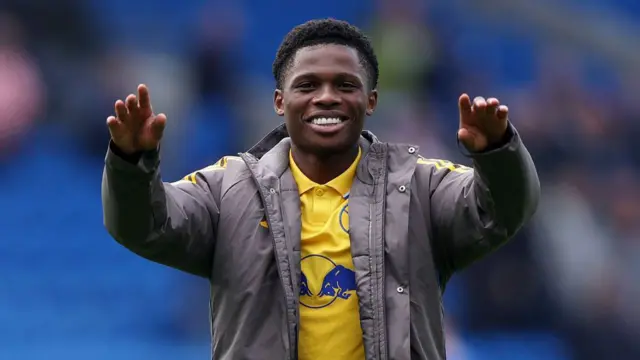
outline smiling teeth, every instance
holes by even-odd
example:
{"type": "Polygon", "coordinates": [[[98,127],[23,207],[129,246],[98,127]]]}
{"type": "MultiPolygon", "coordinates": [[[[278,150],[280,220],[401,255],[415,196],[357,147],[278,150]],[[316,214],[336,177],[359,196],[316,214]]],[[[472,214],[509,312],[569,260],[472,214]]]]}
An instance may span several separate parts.
{"type": "Polygon", "coordinates": [[[311,122],[316,125],[329,125],[338,124],[342,123],[342,120],[338,118],[316,118],[311,121],[311,122]]]}

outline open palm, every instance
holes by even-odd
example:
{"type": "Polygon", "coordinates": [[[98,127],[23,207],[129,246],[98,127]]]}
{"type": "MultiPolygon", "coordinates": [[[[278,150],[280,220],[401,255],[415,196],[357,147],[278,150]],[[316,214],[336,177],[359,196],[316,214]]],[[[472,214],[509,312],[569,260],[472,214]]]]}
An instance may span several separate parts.
{"type": "Polygon", "coordinates": [[[156,149],[159,145],[166,123],[166,116],[163,114],[154,115],[150,100],[149,90],[146,85],[138,85],[138,96],[131,94],[127,97],[125,101],[117,100],[115,104],[115,110],[116,116],[110,116],[107,120],[107,124],[113,141],[118,148],[125,153],[129,154],[156,149]]]}
{"type": "Polygon", "coordinates": [[[502,141],[508,126],[508,109],[506,105],[500,105],[499,99],[493,98],[486,100],[482,97],[477,97],[471,102],[470,97],[466,94],[462,94],[459,99],[460,123],[458,133],[458,140],[465,146],[467,150],[474,152],[481,152],[502,141]]]}

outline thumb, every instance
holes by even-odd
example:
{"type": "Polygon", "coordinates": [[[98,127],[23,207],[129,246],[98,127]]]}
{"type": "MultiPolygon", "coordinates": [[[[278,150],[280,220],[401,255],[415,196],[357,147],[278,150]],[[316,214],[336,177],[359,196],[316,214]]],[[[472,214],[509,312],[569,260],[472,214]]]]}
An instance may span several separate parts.
{"type": "Polygon", "coordinates": [[[486,145],[486,139],[481,135],[468,128],[459,128],[457,135],[458,139],[463,145],[466,149],[473,152],[477,151],[481,151],[486,145]]]}
{"type": "Polygon", "coordinates": [[[468,149],[473,145],[473,140],[474,142],[473,136],[471,132],[465,128],[460,128],[458,131],[457,136],[459,141],[468,149]]]}
{"type": "Polygon", "coordinates": [[[156,116],[155,117],[151,125],[151,131],[153,135],[153,136],[156,140],[160,140],[162,138],[163,134],[166,124],[166,119],[167,121],[166,115],[161,113],[156,116]]]}

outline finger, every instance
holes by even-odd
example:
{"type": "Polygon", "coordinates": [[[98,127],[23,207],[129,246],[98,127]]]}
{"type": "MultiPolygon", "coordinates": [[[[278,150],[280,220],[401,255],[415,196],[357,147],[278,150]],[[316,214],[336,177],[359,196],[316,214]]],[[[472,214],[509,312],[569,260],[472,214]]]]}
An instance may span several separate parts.
{"type": "Polygon", "coordinates": [[[487,104],[486,100],[482,97],[476,97],[475,99],[474,97],[473,108],[473,112],[474,112],[479,115],[483,115],[486,111],[487,104]]]}
{"type": "Polygon", "coordinates": [[[469,96],[465,93],[466,94],[462,94],[459,98],[459,107],[460,111],[466,113],[470,113],[472,108],[472,104],[469,96]]]}
{"type": "Polygon", "coordinates": [[[140,84],[137,89],[138,93],[138,105],[141,110],[151,110],[150,94],[147,86],[143,84],[140,84]]]}
{"type": "Polygon", "coordinates": [[[113,116],[109,116],[106,121],[106,123],[109,129],[117,129],[122,123],[117,118],[113,116]]]}
{"type": "Polygon", "coordinates": [[[138,113],[138,105],[136,96],[132,94],[130,94],[126,99],[126,106],[128,110],[131,115],[134,115],[138,113]]]}
{"type": "Polygon", "coordinates": [[[498,119],[504,120],[505,119],[508,117],[508,113],[509,111],[507,106],[505,105],[500,105],[497,110],[497,115],[498,119]]]}
{"type": "Polygon", "coordinates": [[[126,122],[129,120],[129,114],[127,110],[127,108],[125,104],[122,100],[117,100],[115,103],[114,107],[116,115],[119,121],[126,122]]]}
{"type": "Polygon", "coordinates": [[[487,101],[486,114],[490,114],[491,115],[496,114],[496,111],[499,105],[500,104],[498,99],[494,98],[488,98],[487,101]]]}
{"type": "Polygon", "coordinates": [[[112,138],[117,137],[122,133],[122,129],[124,125],[120,120],[113,116],[109,116],[106,122],[107,126],[112,138]]]}
{"type": "Polygon", "coordinates": [[[153,134],[155,139],[160,140],[162,137],[164,129],[166,125],[166,115],[164,114],[158,114],[154,119],[151,125],[151,130],[153,134]]]}
{"type": "Polygon", "coordinates": [[[462,127],[471,123],[472,123],[472,105],[470,97],[465,93],[459,97],[459,103],[458,101],[459,109],[459,127],[462,127]]]}

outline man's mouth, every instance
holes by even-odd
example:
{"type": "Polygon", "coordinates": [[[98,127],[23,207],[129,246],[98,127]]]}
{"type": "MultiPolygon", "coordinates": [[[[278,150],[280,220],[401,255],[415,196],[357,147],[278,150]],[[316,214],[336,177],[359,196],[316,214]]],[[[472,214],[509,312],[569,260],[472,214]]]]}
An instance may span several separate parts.
{"type": "Polygon", "coordinates": [[[339,124],[346,120],[347,119],[344,120],[338,117],[318,117],[311,119],[309,122],[315,125],[317,125],[326,126],[339,124]]]}
{"type": "Polygon", "coordinates": [[[348,120],[347,116],[332,115],[328,116],[328,115],[323,116],[319,115],[308,118],[306,121],[315,132],[324,135],[331,135],[336,133],[342,129],[348,120]]]}

